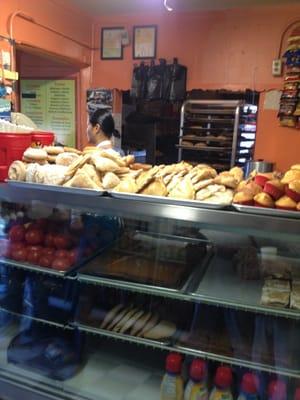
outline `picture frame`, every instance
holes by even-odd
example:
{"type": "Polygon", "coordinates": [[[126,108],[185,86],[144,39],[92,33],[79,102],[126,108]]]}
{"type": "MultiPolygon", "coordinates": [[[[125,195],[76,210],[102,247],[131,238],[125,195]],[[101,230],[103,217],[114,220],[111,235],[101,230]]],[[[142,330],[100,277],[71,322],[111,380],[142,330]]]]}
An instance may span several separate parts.
{"type": "Polygon", "coordinates": [[[157,41],[157,25],[146,25],[142,26],[133,26],[133,59],[156,59],[157,41]]]}
{"type": "Polygon", "coordinates": [[[122,35],[124,32],[124,27],[103,27],[101,30],[101,60],[123,60],[123,54],[122,35]]]}

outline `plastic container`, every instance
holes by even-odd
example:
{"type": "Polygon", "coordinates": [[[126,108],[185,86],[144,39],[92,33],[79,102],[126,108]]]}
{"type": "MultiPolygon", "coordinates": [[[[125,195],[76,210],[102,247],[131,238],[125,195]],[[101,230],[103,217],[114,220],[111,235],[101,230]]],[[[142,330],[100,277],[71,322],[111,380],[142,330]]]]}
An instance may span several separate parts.
{"type": "Polygon", "coordinates": [[[212,391],[210,395],[209,400],[233,400],[233,396],[231,391],[231,387],[233,380],[232,371],[230,367],[225,366],[221,366],[217,369],[214,382],[215,386],[212,391]]]}
{"type": "Polygon", "coordinates": [[[194,359],[191,365],[190,370],[190,378],[185,389],[184,396],[184,400],[208,400],[208,392],[206,379],[207,377],[207,367],[205,361],[198,359],[194,359]]]}
{"type": "Polygon", "coordinates": [[[287,392],[286,383],[280,380],[275,380],[271,381],[268,387],[268,400],[287,400],[287,392]]]}
{"type": "Polygon", "coordinates": [[[32,142],[36,144],[39,144],[47,146],[52,144],[54,141],[54,134],[50,132],[33,131],[31,135],[32,137],[32,142]]]}
{"type": "Polygon", "coordinates": [[[4,132],[0,132],[0,181],[3,182],[7,177],[9,167],[12,162],[16,160],[21,160],[24,152],[27,148],[31,146],[32,142],[37,143],[44,145],[49,145],[53,143],[54,138],[54,134],[49,132],[35,132],[25,133],[9,132],[11,133],[4,132]]]}
{"type": "Polygon", "coordinates": [[[184,396],[183,387],[183,380],[181,375],[182,367],[182,356],[177,353],[171,353],[167,356],[166,363],[166,372],[163,378],[161,385],[161,389],[160,400],[183,400],[183,394],[184,396]]]}
{"type": "Polygon", "coordinates": [[[251,373],[245,373],[242,379],[240,394],[239,395],[238,400],[258,400],[259,398],[259,393],[258,395],[259,389],[259,382],[258,378],[255,374],[251,373]]]}

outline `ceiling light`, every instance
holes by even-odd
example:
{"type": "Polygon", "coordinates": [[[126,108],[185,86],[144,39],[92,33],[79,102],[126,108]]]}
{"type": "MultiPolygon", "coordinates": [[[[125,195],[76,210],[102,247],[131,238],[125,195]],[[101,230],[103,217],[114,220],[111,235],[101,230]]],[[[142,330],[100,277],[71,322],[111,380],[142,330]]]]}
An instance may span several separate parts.
{"type": "Polygon", "coordinates": [[[167,2],[169,0],[164,0],[164,5],[167,11],[171,12],[172,10],[173,12],[173,8],[168,5],[167,2]]]}

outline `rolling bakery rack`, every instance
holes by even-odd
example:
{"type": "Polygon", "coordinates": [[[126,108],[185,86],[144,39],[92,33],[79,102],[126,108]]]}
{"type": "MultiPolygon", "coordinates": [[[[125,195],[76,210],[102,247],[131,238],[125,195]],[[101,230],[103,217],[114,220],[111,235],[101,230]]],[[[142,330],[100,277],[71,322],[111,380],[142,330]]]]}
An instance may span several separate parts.
{"type": "MultiPolygon", "coordinates": [[[[250,358],[237,353],[227,354],[179,340],[179,336],[163,341],[149,339],[111,331],[92,326],[78,318],[60,323],[42,318],[35,318],[36,323],[55,325],[59,329],[75,330],[102,340],[112,340],[118,343],[124,342],[136,346],[166,351],[177,351],[190,356],[205,358],[214,362],[230,364],[239,368],[247,368],[269,374],[274,374],[291,379],[300,379],[299,347],[296,340],[300,331],[300,311],[292,309],[261,305],[260,301],[262,281],[241,281],[236,275],[231,264],[231,260],[223,257],[222,253],[215,252],[212,258],[208,260],[206,269],[201,273],[197,274],[180,290],[172,290],[162,287],[157,287],[124,279],[119,279],[89,272],[88,263],[72,273],[56,277],[56,279],[69,281],[78,286],[80,291],[86,288],[113,290],[139,296],[143,295],[146,303],[149,297],[169,301],[175,301],[182,307],[207,306],[213,312],[220,309],[227,313],[246,313],[255,319],[266,318],[269,324],[277,325],[277,321],[282,321],[286,336],[293,345],[295,354],[289,354],[286,362],[282,363],[270,359],[250,358]]],[[[297,243],[300,229],[300,219],[286,218],[274,216],[244,214],[230,209],[213,210],[198,207],[143,201],[136,198],[121,199],[108,196],[88,196],[83,193],[74,194],[65,192],[52,193],[46,190],[25,189],[3,184],[0,188],[0,197],[3,202],[29,204],[39,203],[54,207],[62,207],[89,214],[113,216],[149,223],[153,229],[161,224],[175,225],[184,231],[185,227],[192,227],[208,235],[213,232],[209,240],[216,243],[217,248],[228,235],[228,241],[233,242],[232,237],[242,238],[241,247],[253,237],[263,246],[268,239],[275,243],[284,243],[285,251],[290,251],[289,257],[297,257],[290,249],[297,243]]],[[[33,374],[28,378],[18,370],[10,379],[10,366],[3,361],[0,353],[0,379],[13,384],[24,385],[27,379],[36,390],[47,391],[53,395],[62,395],[62,389],[67,399],[97,399],[90,394],[78,394],[78,386],[68,383],[61,388],[56,382],[44,381],[40,376],[33,374]]],[[[2,260],[0,264],[8,264],[10,269],[24,270],[21,263],[9,262],[2,260]]],[[[32,267],[32,274],[48,274],[39,268],[32,267]]],[[[22,316],[1,306],[0,311],[17,316],[22,316]]],[[[193,242],[194,239],[183,234],[181,239],[193,242]]],[[[237,136],[231,138],[231,144],[236,146],[237,136]]],[[[30,266],[26,265],[25,270],[30,270],[30,266]]],[[[235,111],[238,115],[238,104],[235,111]]],[[[166,239],[171,239],[165,234],[166,239]]]]}
{"type": "Polygon", "coordinates": [[[248,121],[247,113],[255,107],[245,105],[244,102],[228,100],[186,100],[181,109],[180,131],[178,145],[178,161],[184,160],[192,162],[208,163],[218,170],[230,169],[235,165],[243,166],[247,160],[251,158],[251,153],[250,149],[253,145],[255,140],[255,131],[256,125],[251,126],[251,134],[247,131],[248,121]]]}

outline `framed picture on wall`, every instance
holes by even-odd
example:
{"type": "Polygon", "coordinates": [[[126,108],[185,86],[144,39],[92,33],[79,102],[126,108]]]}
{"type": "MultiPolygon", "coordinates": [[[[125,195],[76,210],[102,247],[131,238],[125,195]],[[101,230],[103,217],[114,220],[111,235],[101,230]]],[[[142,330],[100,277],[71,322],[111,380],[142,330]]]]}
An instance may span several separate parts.
{"type": "Polygon", "coordinates": [[[101,29],[101,60],[118,60],[123,59],[122,35],[124,31],[124,27],[106,27],[101,29]]]}
{"type": "Polygon", "coordinates": [[[133,31],[133,59],[152,59],[156,58],[157,33],[157,25],[148,25],[146,26],[134,26],[133,31]]]}

